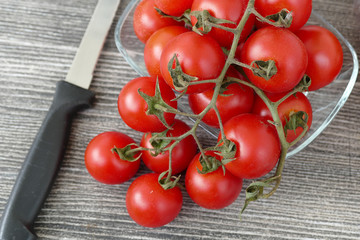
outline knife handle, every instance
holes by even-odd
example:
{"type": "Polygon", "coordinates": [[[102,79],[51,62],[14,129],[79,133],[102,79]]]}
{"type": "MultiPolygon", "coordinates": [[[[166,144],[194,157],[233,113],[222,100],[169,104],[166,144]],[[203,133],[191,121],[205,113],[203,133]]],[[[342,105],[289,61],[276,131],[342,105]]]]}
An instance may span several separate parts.
{"type": "Polygon", "coordinates": [[[51,106],[29,151],[16,180],[1,219],[0,226],[0,240],[28,240],[37,238],[33,231],[33,224],[51,188],[63,157],[70,130],[72,116],[79,110],[85,107],[89,107],[94,96],[92,92],[61,80],[57,85],[55,95],[51,106]]]}

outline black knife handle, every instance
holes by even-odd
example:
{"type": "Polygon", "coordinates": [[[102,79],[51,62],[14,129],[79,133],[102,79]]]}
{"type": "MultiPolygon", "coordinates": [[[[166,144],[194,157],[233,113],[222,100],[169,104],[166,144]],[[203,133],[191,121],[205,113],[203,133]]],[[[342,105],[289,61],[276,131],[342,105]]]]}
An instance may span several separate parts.
{"type": "Polygon", "coordinates": [[[72,116],[80,109],[90,106],[94,95],[91,91],[76,86],[64,81],[60,81],[57,85],[55,95],[51,106],[46,116],[32,145],[19,173],[2,216],[0,224],[0,240],[28,240],[37,238],[33,231],[33,224],[50,190],[62,160],[69,134],[72,116]]]}

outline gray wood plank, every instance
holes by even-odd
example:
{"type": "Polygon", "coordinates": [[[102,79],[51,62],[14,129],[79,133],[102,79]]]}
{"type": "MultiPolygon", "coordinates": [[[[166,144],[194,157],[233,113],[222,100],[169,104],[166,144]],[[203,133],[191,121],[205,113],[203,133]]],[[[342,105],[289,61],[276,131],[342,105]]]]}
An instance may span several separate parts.
{"type": "MultiPolygon", "coordinates": [[[[280,188],[271,198],[250,204],[241,221],[237,219],[244,200],[244,192],[234,204],[222,210],[211,211],[197,207],[184,192],[184,206],[178,218],[167,226],[156,229],[148,229],[136,225],[127,214],[125,204],[125,195],[130,182],[117,186],[103,185],[91,179],[84,166],[83,154],[87,144],[94,136],[103,131],[116,130],[127,133],[139,143],[141,136],[123,123],[117,112],[116,99],[119,92],[126,82],[137,76],[115,47],[113,34],[115,21],[95,70],[94,79],[90,89],[97,93],[93,108],[80,112],[74,120],[68,148],[60,171],[53,188],[35,224],[35,230],[41,239],[335,239],[360,239],[360,130],[357,119],[360,115],[360,86],[358,82],[349,99],[334,120],[320,136],[304,150],[287,161],[280,188]]],[[[0,0],[0,208],[1,215],[22,162],[51,103],[56,82],[64,79],[93,10],[96,1],[47,0],[19,1],[0,0]]],[[[359,53],[360,49],[360,34],[358,22],[357,1],[314,0],[314,8],[342,32],[359,53]]],[[[123,0],[117,14],[118,18],[129,1],[123,0]]],[[[137,176],[149,171],[143,165],[137,176]]],[[[212,141],[202,135],[204,141],[212,141]]],[[[245,181],[246,186],[251,181],[245,181]]]]}

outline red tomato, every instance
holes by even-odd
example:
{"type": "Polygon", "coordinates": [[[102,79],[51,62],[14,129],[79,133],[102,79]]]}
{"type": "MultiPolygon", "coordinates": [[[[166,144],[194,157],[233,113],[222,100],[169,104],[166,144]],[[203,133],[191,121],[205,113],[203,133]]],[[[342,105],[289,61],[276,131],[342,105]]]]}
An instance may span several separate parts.
{"type": "MultiPolygon", "coordinates": [[[[255,9],[264,17],[275,14],[279,12],[283,9],[286,9],[292,12],[293,19],[291,25],[288,29],[294,32],[301,28],[308,20],[311,14],[312,8],[312,0],[255,0],[255,9]]],[[[269,24],[258,21],[256,21],[256,26],[259,28],[269,26],[269,24]]]]}
{"type": "MultiPolygon", "coordinates": [[[[160,65],[161,72],[163,77],[168,84],[170,86],[175,89],[174,83],[169,71],[168,70],[168,64],[175,54],[179,61],[181,67],[184,73],[191,76],[196,77],[200,80],[216,79],[220,74],[225,63],[225,55],[217,42],[208,36],[202,36],[193,32],[187,32],[182,34],[181,34],[176,37],[166,45],[161,56],[160,65]]],[[[210,83],[206,83],[202,84],[190,85],[186,93],[198,93],[212,88],[216,84],[210,83]]],[[[175,60],[172,67],[175,68],[175,60]]]]}
{"type": "MultiPolygon", "coordinates": [[[[117,153],[111,151],[113,147],[122,148],[132,143],[135,143],[132,138],[122,133],[118,132],[105,132],[98,135],[91,140],[86,149],[84,159],[85,157],[85,165],[88,171],[93,178],[102,183],[109,184],[119,184],[124,182],[128,180],[134,176],[138,170],[140,163],[140,159],[132,162],[126,160],[122,160],[117,153]]],[[[138,155],[138,154],[134,156],[135,159],[138,155]]]]}
{"type": "Polygon", "coordinates": [[[144,59],[146,67],[148,71],[151,76],[161,76],[160,65],[160,59],[162,51],[165,46],[170,40],[184,32],[189,31],[185,27],[179,26],[169,26],[160,29],[153,34],[151,36],[148,40],[145,45],[144,52],[144,59]]]}
{"type": "Polygon", "coordinates": [[[134,180],[128,189],[126,196],[126,204],[127,210],[131,218],[137,223],[142,226],[154,228],[163,226],[174,220],[178,215],[182,207],[182,193],[178,186],[168,190],[164,190],[158,182],[159,175],[154,173],[150,173],[141,176],[134,180]]]}
{"type": "Polygon", "coordinates": [[[139,40],[145,43],[152,34],[161,28],[172,25],[184,25],[180,22],[178,22],[170,18],[166,18],[161,16],[155,9],[155,5],[154,0],[143,0],[136,6],[133,18],[133,26],[135,33],[139,40]]]}
{"type": "MultiPolygon", "coordinates": [[[[242,113],[246,113],[251,112],[252,107],[254,99],[254,92],[250,87],[236,83],[232,83],[226,87],[222,93],[218,97],[216,101],[216,105],[220,113],[222,123],[226,122],[234,116],[238,115],[242,113]]],[[[214,89],[211,89],[204,92],[196,94],[190,94],[188,97],[189,105],[192,110],[195,114],[201,113],[210,103],[214,93],[214,89]]],[[[219,128],[219,122],[215,112],[212,108],[202,119],[203,122],[212,127],[219,128]]],[[[228,74],[226,75],[243,79],[243,77],[239,74],[233,68],[229,68],[228,74]]]]}
{"type": "Polygon", "coordinates": [[[304,45],[298,37],[290,31],[286,29],[271,27],[267,27],[258,30],[251,35],[245,43],[240,54],[240,61],[246,64],[251,65],[253,61],[258,60],[266,61],[271,60],[275,61],[277,73],[268,80],[259,76],[255,76],[251,70],[244,68],[246,74],[255,85],[265,91],[276,93],[289,91],[295,87],[300,81],[304,75],[308,63],[308,59],[306,49],[304,45]]]}
{"type": "MultiPolygon", "coordinates": [[[[197,169],[202,170],[202,166],[199,160],[201,155],[199,152],[194,158],[190,164],[187,170],[185,178],[185,183],[186,189],[189,195],[194,202],[200,206],[205,208],[212,209],[219,209],[227,207],[235,201],[239,195],[241,191],[242,187],[242,179],[235,176],[228,171],[224,173],[222,167],[220,167],[216,170],[212,172],[204,174],[200,174],[197,169]]],[[[214,157],[219,158],[217,155],[212,152],[207,152],[206,154],[214,157]]]]}
{"type": "Polygon", "coordinates": [[[192,4],[193,0],[184,0],[180,1],[168,0],[155,0],[155,5],[163,12],[169,15],[174,16],[180,16],[188,9],[190,9],[192,4]]]}
{"type": "MultiPolygon", "coordinates": [[[[227,27],[235,28],[240,21],[245,11],[248,4],[248,0],[194,0],[191,11],[196,11],[207,10],[212,16],[217,18],[229,20],[236,24],[220,24],[227,27]]],[[[208,34],[221,44],[220,45],[228,48],[231,46],[233,39],[233,33],[214,27],[208,34]]],[[[243,41],[250,33],[254,25],[255,18],[254,15],[251,15],[245,25],[240,37],[240,41],[243,41]]],[[[197,20],[195,17],[191,17],[192,26],[196,24],[197,20]]]]}
{"type": "MultiPolygon", "coordinates": [[[[294,112],[302,111],[306,112],[308,116],[308,120],[307,124],[310,130],[312,122],[312,107],[310,102],[304,94],[299,92],[294,96],[293,94],[289,97],[279,105],[278,109],[278,113],[283,125],[285,125],[287,120],[290,118],[291,114],[296,113],[294,112]]],[[[269,120],[273,120],[272,116],[269,110],[265,104],[260,97],[256,97],[253,109],[253,113],[257,114],[269,120]]],[[[288,130],[286,138],[288,142],[292,142],[300,135],[303,130],[301,127],[298,127],[295,132],[292,130],[288,130]]],[[[282,93],[280,94],[267,94],[271,101],[275,102],[279,100],[284,97],[286,93],[282,93]]]]}
{"type": "MultiPolygon", "coordinates": [[[[197,144],[192,136],[188,136],[180,141],[175,147],[172,152],[172,175],[176,175],[186,169],[188,165],[197,152],[197,144]]],[[[155,156],[154,157],[150,151],[142,151],[142,159],[145,165],[151,170],[158,173],[161,173],[169,169],[169,152],[167,151],[155,156]]],[[[190,128],[187,124],[180,120],[175,119],[174,123],[172,126],[173,129],[169,130],[166,134],[166,136],[178,137],[190,130],[190,128]]],[[[145,133],[142,138],[140,145],[145,148],[153,148],[150,142],[150,139],[153,135],[150,133],[145,133]]],[[[172,142],[165,147],[169,147],[172,142]]]]}
{"type": "Polygon", "coordinates": [[[308,90],[313,91],[319,89],[331,83],[337,76],[340,72],[342,67],[343,61],[343,53],[341,45],[339,41],[333,33],[323,27],[319,26],[308,25],[300,29],[296,34],[304,43],[308,54],[308,67],[306,73],[311,79],[311,84],[308,90]]]}
{"type": "MultiPolygon", "coordinates": [[[[130,81],[124,86],[119,95],[118,100],[118,110],[121,117],[126,124],[133,129],[142,132],[160,132],[165,130],[166,128],[158,118],[157,116],[153,115],[148,115],[146,112],[148,108],[146,101],[142,98],[138,92],[138,90],[150,96],[154,96],[155,92],[155,88],[157,79],[154,77],[140,77],[134,79],[130,81]]],[[[158,80],[162,97],[165,102],[173,108],[177,108],[177,102],[172,100],[176,97],[174,93],[170,87],[160,78],[158,80]]],[[[174,122],[175,114],[169,113],[164,113],[165,121],[170,125],[174,122]]]]}
{"type": "Polygon", "coordinates": [[[274,168],[278,161],[280,155],[281,147],[279,139],[275,128],[268,123],[266,119],[254,114],[241,114],[230,119],[224,126],[224,133],[227,139],[228,139],[235,143],[237,149],[235,159],[225,165],[226,169],[236,176],[245,179],[253,179],[261,177],[267,174],[274,168]]]}

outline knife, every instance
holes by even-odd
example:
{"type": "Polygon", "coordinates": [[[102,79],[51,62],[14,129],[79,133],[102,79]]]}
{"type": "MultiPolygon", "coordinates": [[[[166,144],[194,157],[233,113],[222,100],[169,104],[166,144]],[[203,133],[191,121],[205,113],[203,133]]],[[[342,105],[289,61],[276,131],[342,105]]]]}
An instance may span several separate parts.
{"type": "Polygon", "coordinates": [[[48,194],[55,179],[63,157],[68,139],[70,129],[71,121],[75,113],[83,108],[90,107],[94,96],[92,92],[88,90],[92,79],[94,70],[99,56],[119,5],[120,0],[99,0],[94,11],[69,71],[65,80],[57,83],[54,98],[49,110],[41,126],[25,159],[14,185],[1,219],[0,226],[0,240],[27,240],[38,239],[33,231],[33,224],[48,194]]]}

